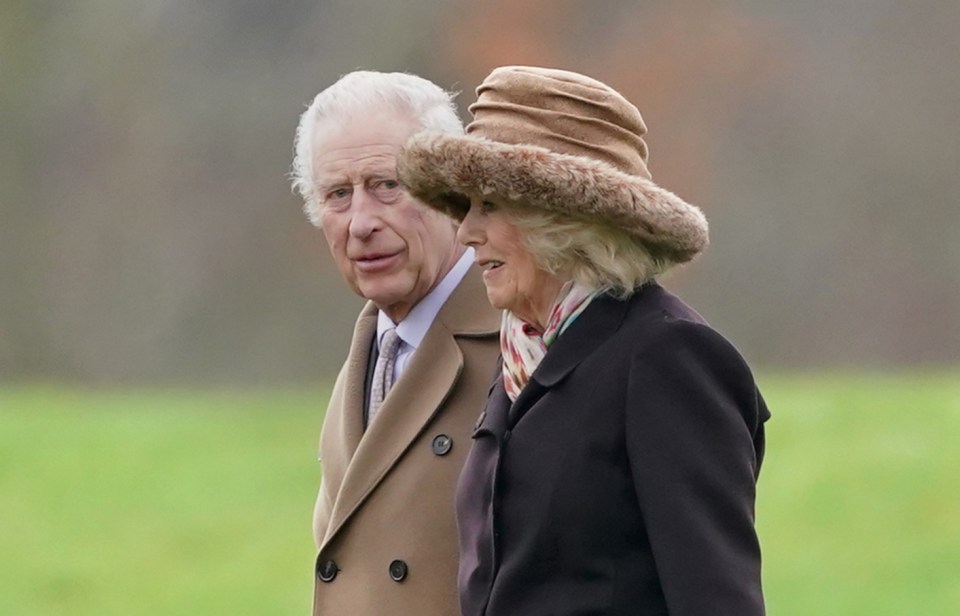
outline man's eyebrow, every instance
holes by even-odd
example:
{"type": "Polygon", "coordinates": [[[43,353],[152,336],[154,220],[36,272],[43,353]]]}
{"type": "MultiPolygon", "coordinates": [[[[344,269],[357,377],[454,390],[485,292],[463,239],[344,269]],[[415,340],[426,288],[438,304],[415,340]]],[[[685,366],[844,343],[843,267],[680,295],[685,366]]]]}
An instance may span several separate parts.
{"type": "Polygon", "coordinates": [[[371,161],[366,164],[353,169],[350,173],[336,172],[317,177],[316,184],[319,190],[328,190],[335,187],[354,184],[353,178],[365,184],[372,180],[393,179],[398,179],[395,164],[387,161],[371,161]]]}
{"type": "Polygon", "coordinates": [[[351,178],[351,173],[341,170],[335,170],[324,173],[317,174],[315,182],[318,187],[328,187],[339,186],[352,183],[351,178]]]}
{"type": "Polygon", "coordinates": [[[334,188],[349,184],[350,184],[349,180],[344,176],[340,176],[338,177],[330,178],[317,181],[316,185],[319,192],[326,192],[334,188]]]}
{"type": "Polygon", "coordinates": [[[396,171],[386,171],[381,172],[375,172],[368,174],[364,174],[363,178],[365,183],[372,181],[376,181],[383,180],[387,179],[394,180],[398,179],[396,171]]]}

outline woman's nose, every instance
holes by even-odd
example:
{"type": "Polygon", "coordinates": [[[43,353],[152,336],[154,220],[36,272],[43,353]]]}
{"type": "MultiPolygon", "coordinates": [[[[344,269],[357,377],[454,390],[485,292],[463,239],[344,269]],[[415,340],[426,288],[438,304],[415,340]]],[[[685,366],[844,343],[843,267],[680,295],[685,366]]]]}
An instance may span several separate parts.
{"type": "Polygon", "coordinates": [[[457,238],[460,243],[469,246],[475,246],[482,243],[482,235],[479,222],[477,221],[476,208],[471,206],[463,220],[461,222],[457,232],[457,238]]]}

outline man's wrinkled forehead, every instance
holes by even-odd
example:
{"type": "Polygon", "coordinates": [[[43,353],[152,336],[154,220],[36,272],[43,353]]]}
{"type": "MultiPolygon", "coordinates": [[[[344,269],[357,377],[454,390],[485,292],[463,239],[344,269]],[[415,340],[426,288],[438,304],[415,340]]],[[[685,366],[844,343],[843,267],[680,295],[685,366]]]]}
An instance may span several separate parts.
{"type": "Polygon", "coordinates": [[[314,157],[339,150],[372,146],[381,146],[398,152],[400,148],[410,136],[418,130],[418,124],[409,116],[388,108],[380,110],[358,110],[347,115],[333,116],[319,119],[315,126],[312,138],[314,157]]]}

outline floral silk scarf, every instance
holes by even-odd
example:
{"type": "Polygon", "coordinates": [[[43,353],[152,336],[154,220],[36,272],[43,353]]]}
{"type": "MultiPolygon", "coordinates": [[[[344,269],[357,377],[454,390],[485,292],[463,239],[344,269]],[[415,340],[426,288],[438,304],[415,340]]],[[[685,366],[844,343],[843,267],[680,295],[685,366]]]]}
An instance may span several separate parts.
{"type": "Polygon", "coordinates": [[[503,311],[500,340],[503,360],[503,373],[505,390],[511,401],[515,400],[546,353],[549,347],[576,319],[603,290],[585,286],[571,280],[562,287],[552,309],[545,329],[542,335],[531,325],[509,311],[503,311]]]}

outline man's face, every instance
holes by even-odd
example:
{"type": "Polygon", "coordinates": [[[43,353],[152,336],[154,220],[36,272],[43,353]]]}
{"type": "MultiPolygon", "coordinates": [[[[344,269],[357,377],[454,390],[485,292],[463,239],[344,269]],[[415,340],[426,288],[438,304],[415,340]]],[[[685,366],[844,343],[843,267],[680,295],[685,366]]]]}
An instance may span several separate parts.
{"type": "Polygon", "coordinates": [[[342,125],[320,124],[313,137],[313,167],[323,232],[343,278],[357,294],[372,301],[397,323],[437,284],[453,265],[464,249],[455,241],[456,230],[453,221],[410,197],[396,179],[396,156],[405,140],[417,129],[407,117],[395,112],[356,114],[355,119],[342,125]]]}

